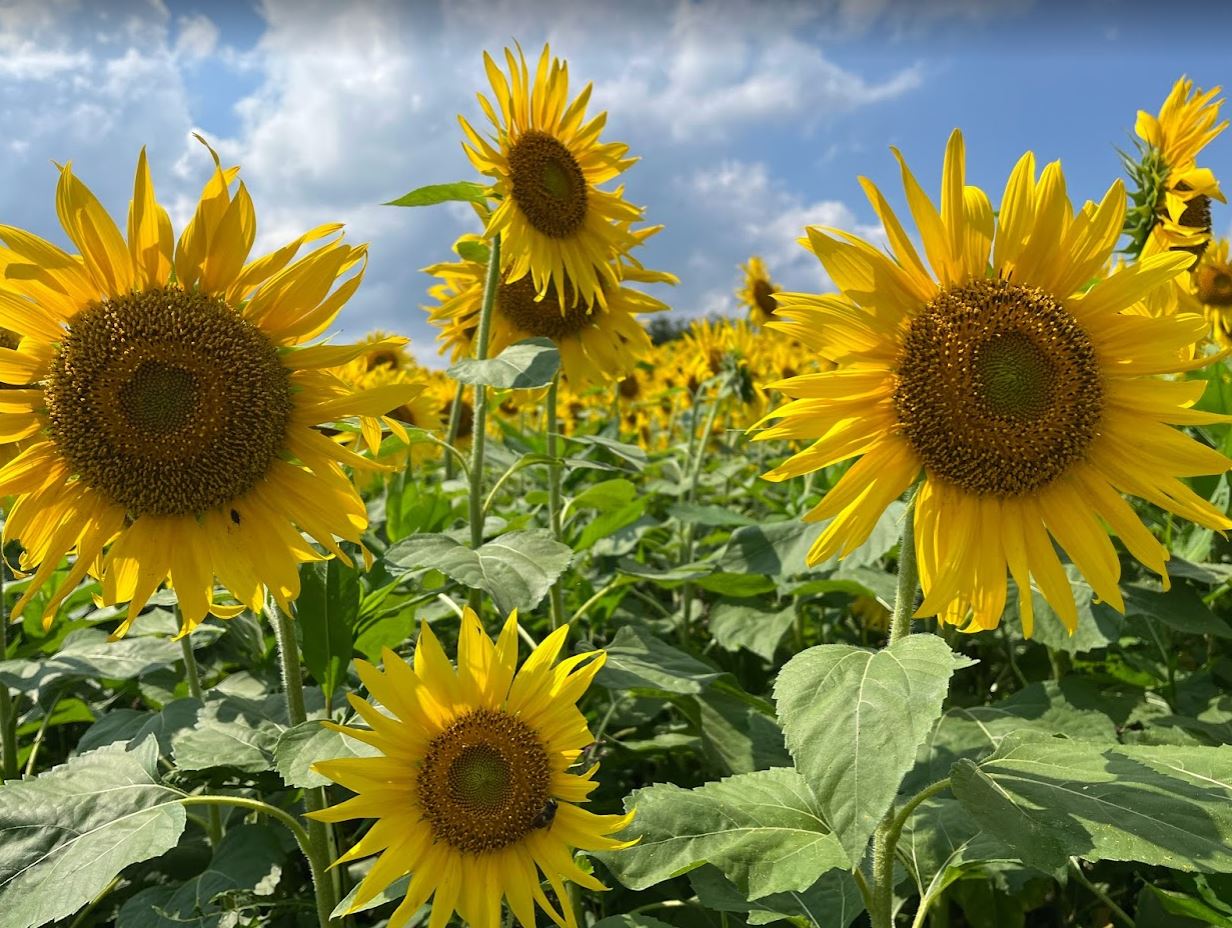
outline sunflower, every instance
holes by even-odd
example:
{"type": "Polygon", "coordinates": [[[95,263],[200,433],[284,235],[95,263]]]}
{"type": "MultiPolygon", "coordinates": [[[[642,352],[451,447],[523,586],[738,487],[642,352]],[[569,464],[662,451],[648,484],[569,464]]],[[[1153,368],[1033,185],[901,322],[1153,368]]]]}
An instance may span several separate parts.
{"type": "Polygon", "coordinates": [[[495,129],[491,145],[462,117],[458,117],[468,142],[463,146],[476,170],[494,179],[493,190],[501,199],[486,226],[486,236],[502,235],[502,271],[511,285],[529,274],[536,296],[554,287],[558,305],[567,308],[577,302],[604,305],[607,289],[615,289],[618,268],[611,259],[637,244],[627,225],[641,217],[641,209],[624,201],[622,188],[609,192],[597,187],[621,174],[637,160],[626,157],[628,145],[598,142],[607,114],[587,120],[585,113],[592,89],[589,83],[575,100],[569,101],[567,65],[552,57],[545,44],[532,84],[524,54],[505,51],[508,79],[487,52],[483,58],[498,108],[480,93],[479,102],[495,129]]]}
{"type": "Polygon", "coordinates": [[[750,319],[758,326],[762,326],[775,317],[776,305],[775,294],[781,289],[771,279],[763,261],[760,257],[753,256],[741,269],[745,275],[744,287],[735,294],[748,309],[750,319]]]}
{"type": "MultiPolygon", "coordinates": [[[[623,282],[676,284],[675,276],[645,268],[628,253],[620,258],[619,283],[602,282],[603,303],[574,301],[576,290],[571,279],[563,281],[564,300],[557,299],[556,288],[539,295],[529,277],[512,278],[504,271],[495,299],[488,346],[488,354],[493,357],[515,342],[537,337],[551,338],[559,349],[565,379],[578,391],[624,377],[651,349],[650,339],[637,316],[669,308],[660,300],[627,286],[623,282]]],[[[483,263],[465,259],[425,268],[442,280],[428,291],[441,302],[429,310],[431,322],[441,328],[442,352],[449,350],[455,359],[467,351],[481,312],[486,271],[483,263]]],[[[662,227],[650,227],[632,232],[633,240],[639,244],[662,227]]]]}
{"type": "Polygon", "coordinates": [[[1208,91],[1195,89],[1191,80],[1182,76],[1176,83],[1157,116],[1140,110],[1134,130],[1141,141],[1139,162],[1129,164],[1131,175],[1140,188],[1134,197],[1137,207],[1130,215],[1128,230],[1142,253],[1149,254],[1175,249],[1188,250],[1200,256],[1210,238],[1211,222],[1210,200],[1226,202],[1213,171],[1196,165],[1197,154],[1229,125],[1227,121],[1217,122],[1221,100],[1214,100],[1222,88],[1216,87],[1208,91]]]}
{"type": "Polygon", "coordinates": [[[377,416],[415,393],[414,384],[357,393],[328,371],[373,346],[300,346],[328,326],[362,280],[367,249],[334,238],[295,261],[301,246],[339,231],[338,225],[320,226],[263,258],[247,261],[256,231],[253,205],[244,185],[229,191],[239,169],[215,166],[191,221],[176,244],[166,211],[156,201],[144,149],[139,156],[126,238],[68,164],[61,168],[57,192],[58,216],[79,257],[13,226],[0,226],[0,324],[22,336],[17,348],[0,347],[0,380],[11,387],[1,392],[0,443],[22,442],[22,453],[0,470],[0,495],[16,496],[4,526],[4,539],[22,542],[21,569],[35,574],[12,614],[15,619],[69,553],[76,553],[76,563],[45,605],[44,623],[87,572],[99,578],[104,604],[130,603],[127,618],[114,633],[121,636],[164,579],[176,589],[186,634],[208,614],[233,615],[239,608],[214,602],[215,577],[245,606],[259,610],[267,587],[285,609],[299,591],[298,563],[321,557],[300,532],[343,559],[336,537],[358,543],[367,522],[365,507],[338,462],[365,463],[313,428],[344,416],[362,415],[366,434],[381,434],[377,416]]]}
{"type": "Polygon", "coordinates": [[[561,928],[577,928],[564,881],[597,891],[606,888],[572,861],[572,850],[616,850],[629,844],[607,837],[629,824],[633,815],[596,815],[579,807],[597,784],[593,780],[598,765],[575,768],[593,737],[576,704],[606,660],[603,652],[590,651],[556,663],[568,632],[565,626],[550,634],[517,669],[518,625],[513,613],[495,643],[486,636],[474,612],[467,608],[462,617],[456,671],[427,623],[422,625],[412,667],[390,649],[383,652],[384,672],[363,661],[355,661],[359,676],[381,709],[351,694],[348,700],[369,728],[356,728],[325,722],[326,726],[375,747],[381,755],[317,762],[316,771],[359,794],[312,817],[329,822],[374,818],[373,827],[337,863],[381,854],[355,893],[354,911],[406,873],[411,875],[406,896],[390,918],[389,928],[400,928],[433,895],[429,928],[443,928],[456,910],[471,928],[499,928],[502,898],[525,928],[534,928],[536,902],[561,928]],[[553,888],[558,904],[554,906],[540,885],[540,870],[553,888]]]}
{"type": "Polygon", "coordinates": [[[1032,631],[1031,580],[1071,631],[1078,621],[1073,594],[1052,542],[1056,540],[1103,600],[1123,611],[1117,555],[1100,519],[1116,533],[1132,555],[1166,579],[1167,550],[1141,523],[1120,493],[1129,493],[1214,530],[1232,527],[1232,521],[1177,478],[1225,472],[1232,461],[1169,426],[1227,420],[1192,409],[1204,382],[1154,378],[1208,362],[1182,359],[1179,351],[1204,336],[1203,317],[1184,313],[1159,318],[1122,312],[1152,288],[1179,274],[1194,259],[1185,253],[1150,256],[1083,289],[1104,267],[1121,229],[1125,194],[1118,180],[1099,203],[1072,212],[1059,163],[1049,164],[1037,179],[1033,154],[1023,155],[1010,176],[997,218],[984,191],[965,185],[963,137],[955,130],[946,149],[939,213],[898,155],[907,196],[932,274],[875,185],[861,181],[884,226],[894,257],[843,231],[808,228],[806,243],[841,290],[837,295],[781,294],[775,327],[837,363],[835,370],[788,379],[774,386],[793,400],[769,415],[782,421],[756,438],[804,438],[814,442],[765,476],[778,481],[859,457],[806,518],[830,521],[808,554],[810,564],[849,553],[865,540],[887,505],[924,476],[915,500],[914,527],[924,600],[918,612],[962,624],[970,610],[973,629],[996,626],[1007,598],[1006,567],[1018,586],[1024,630],[1032,631]]]}
{"type": "Polygon", "coordinates": [[[1232,261],[1229,257],[1229,243],[1227,239],[1221,239],[1213,244],[1206,250],[1193,270],[1191,277],[1193,295],[1201,305],[1211,323],[1213,339],[1223,348],[1232,348],[1232,261]]]}

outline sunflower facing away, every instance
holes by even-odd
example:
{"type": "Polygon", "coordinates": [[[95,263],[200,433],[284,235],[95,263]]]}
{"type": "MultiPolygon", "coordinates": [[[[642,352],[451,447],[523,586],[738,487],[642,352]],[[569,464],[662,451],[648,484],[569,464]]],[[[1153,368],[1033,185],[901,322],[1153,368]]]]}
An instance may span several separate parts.
{"type": "Polygon", "coordinates": [[[616,268],[611,259],[637,244],[627,225],[641,217],[641,209],[624,201],[621,187],[609,193],[596,186],[615,178],[633,164],[625,144],[598,141],[607,114],[587,120],[585,113],[591,91],[589,83],[573,101],[568,100],[568,65],[552,57],[546,44],[532,80],[523,54],[505,50],[509,79],[486,52],[484,59],[497,107],[480,93],[479,102],[496,130],[490,145],[463,117],[458,117],[469,144],[462,145],[477,171],[494,178],[494,190],[502,199],[487,223],[486,235],[502,235],[502,263],[506,280],[511,284],[530,274],[536,295],[554,287],[558,304],[565,308],[579,299],[587,305],[606,302],[602,283],[616,284],[616,268]],[[573,285],[572,293],[566,290],[565,279],[573,285]]]}
{"type": "Polygon", "coordinates": [[[1213,339],[1223,348],[1232,347],[1232,260],[1229,255],[1229,243],[1227,239],[1220,239],[1205,250],[1199,262],[1194,266],[1191,278],[1193,293],[1211,322],[1213,339]]]}
{"type": "MultiPolygon", "coordinates": [[[[494,357],[514,342],[536,337],[551,338],[559,348],[564,376],[574,390],[624,377],[651,349],[650,339],[637,316],[668,309],[665,303],[641,291],[623,285],[627,282],[676,284],[677,280],[672,274],[646,269],[628,253],[620,257],[619,283],[601,282],[600,289],[606,294],[602,305],[574,301],[575,290],[572,280],[564,280],[565,300],[559,300],[553,289],[539,297],[529,277],[512,279],[505,273],[496,295],[487,352],[494,357]]],[[[425,268],[442,280],[428,291],[441,302],[429,309],[430,321],[441,328],[441,351],[450,350],[455,359],[468,351],[481,312],[486,268],[481,262],[465,259],[425,268]]],[[[649,227],[632,232],[635,242],[639,244],[662,227],[649,227]]]]}
{"type": "Polygon", "coordinates": [[[16,348],[0,347],[0,381],[18,388],[1,390],[0,443],[21,442],[22,453],[0,470],[0,494],[16,497],[4,526],[4,539],[22,542],[21,569],[35,574],[12,614],[16,619],[66,555],[76,553],[75,564],[44,606],[44,623],[50,623],[60,602],[88,572],[100,579],[103,604],[132,603],[119,637],[164,580],[176,588],[187,633],[210,612],[229,616],[240,608],[214,603],[215,577],[244,606],[259,610],[267,587],[285,608],[298,592],[298,563],[320,557],[301,532],[342,558],[336,537],[358,543],[366,521],[365,507],[338,462],[366,463],[313,428],[346,416],[364,416],[365,433],[380,438],[377,416],[413,395],[419,387],[400,385],[360,393],[325,371],[372,349],[372,345],[299,347],[328,326],[362,280],[367,249],[334,238],[295,261],[301,246],[339,231],[337,224],[318,227],[263,258],[247,261],[256,231],[252,202],[243,184],[229,192],[238,169],[216,165],[191,221],[175,244],[167,212],[156,201],[144,150],[138,160],[126,238],[68,164],[61,169],[56,201],[60,222],[81,256],[71,255],[30,233],[0,225],[0,324],[22,336],[16,348]]]}
{"type": "Polygon", "coordinates": [[[775,317],[777,305],[775,295],[780,289],[771,279],[769,273],[760,257],[753,256],[741,268],[745,275],[744,287],[735,294],[749,310],[749,317],[756,325],[763,326],[775,317]]]}
{"type": "Polygon", "coordinates": [[[1140,190],[1134,195],[1137,207],[1131,215],[1129,231],[1145,255],[1173,249],[1184,249],[1200,255],[1210,238],[1211,222],[1210,200],[1226,202],[1213,171],[1196,165],[1197,154],[1228,126],[1228,121],[1217,122],[1222,100],[1216,100],[1220,87],[1205,91],[1195,89],[1191,80],[1182,76],[1176,83],[1157,116],[1140,110],[1134,129],[1141,141],[1141,161],[1130,166],[1130,171],[1140,190]]]}
{"type": "Polygon", "coordinates": [[[1232,461],[1170,427],[1227,420],[1191,409],[1205,384],[1154,377],[1207,363],[1181,360],[1180,351],[1205,335],[1205,320],[1194,313],[1156,318],[1122,312],[1152,288],[1179,274],[1193,259],[1189,253],[1162,253],[1123,268],[1083,291],[1105,265],[1121,229],[1126,196],[1118,181],[1100,202],[1072,211],[1059,163],[1049,164],[1037,179],[1033,154],[1023,155],[1009,179],[996,220],[984,191],[964,184],[964,143],[956,130],[947,144],[939,212],[899,157],[908,203],[921,235],[931,274],[881,193],[866,179],[860,180],[886,231],[893,257],[840,230],[808,228],[806,243],[842,292],[830,295],[780,294],[777,328],[837,363],[835,370],[788,379],[775,386],[793,400],[770,414],[781,421],[756,437],[809,439],[814,443],[765,476],[778,481],[858,458],[806,519],[831,520],[808,554],[810,564],[850,553],[865,540],[885,508],[923,475],[913,515],[923,599],[919,612],[959,625],[972,613],[971,629],[995,627],[1007,598],[1007,567],[1017,584],[1024,631],[1031,634],[1031,581],[1071,630],[1077,625],[1076,602],[1052,541],[1060,545],[1101,599],[1123,611],[1118,557],[1101,520],[1143,564],[1166,578],[1167,550],[1141,523],[1120,493],[1129,493],[1212,529],[1228,529],[1232,521],[1177,478],[1225,472],[1232,461]]]}
{"type": "Polygon", "coordinates": [[[592,780],[598,765],[574,771],[573,767],[593,738],[577,703],[605,661],[605,653],[592,651],[557,661],[568,630],[564,626],[547,637],[517,669],[518,631],[516,613],[510,616],[495,644],[485,634],[474,612],[467,608],[462,616],[456,671],[427,623],[422,625],[412,667],[390,649],[383,651],[384,672],[363,661],[355,661],[359,676],[380,709],[352,694],[348,699],[368,728],[354,728],[326,722],[327,726],[378,749],[378,756],[317,762],[313,769],[359,795],[313,816],[327,822],[376,818],[369,832],[338,860],[339,864],[380,853],[355,895],[354,911],[406,873],[411,875],[406,895],[389,921],[390,928],[400,928],[433,896],[428,928],[443,928],[456,910],[470,928],[499,928],[502,898],[524,928],[535,928],[535,903],[561,928],[577,928],[565,885],[566,879],[594,891],[606,888],[573,862],[573,850],[617,850],[629,844],[607,837],[627,826],[633,815],[597,815],[579,808],[597,784],[592,780]],[[540,886],[541,871],[558,898],[555,906],[540,886]]]}

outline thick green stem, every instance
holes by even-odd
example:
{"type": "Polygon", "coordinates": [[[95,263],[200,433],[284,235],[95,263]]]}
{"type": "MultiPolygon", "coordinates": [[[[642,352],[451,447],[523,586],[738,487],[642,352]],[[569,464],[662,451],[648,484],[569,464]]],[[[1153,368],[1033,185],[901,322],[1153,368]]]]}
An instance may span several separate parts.
{"type": "MultiPolygon", "coordinates": [[[[551,381],[547,394],[546,453],[551,460],[549,464],[549,520],[553,538],[562,544],[562,467],[559,459],[558,438],[559,427],[558,416],[558,399],[559,373],[551,381]]],[[[550,589],[550,621],[552,630],[558,627],[564,622],[563,590],[559,578],[550,589]]]]}
{"type": "MultiPolygon", "coordinates": [[[[931,794],[928,790],[909,801],[897,815],[891,810],[878,826],[873,836],[872,857],[872,890],[873,904],[870,910],[871,928],[893,928],[893,871],[896,845],[907,817],[914,808],[931,794]]],[[[914,518],[915,498],[914,493],[906,508],[900,544],[895,604],[891,619],[888,646],[910,634],[918,581],[918,574],[914,541],[914,518]]],[[[945,788],[939,784],[933,784],[938,789],[945,788]]]]}
{"type": "MultiPolygon", "coordinates": [[[[289,726],[293,727],[307,721],[307,716],[299,652],[291,619],[281,608],[271,602],[267,609],[275,633],[286,700],[289,726]]],[[[318,911],[321,916],[321,928],[329,928],[329,918],[339,899],[340,884],[337,871],[326,873],[333,843],[330,826],[309,818],[306,832],[307,846],[303,849],[313,872],[318,911]],[[318,880],[318,872],[324,876],[318,880]]],[[[308,812],[321,812],[327,805],[323,789],[305,789],[304,802],[308,812]]]]}
{"type": "MultiPolygon", "coordinates": [[[[184,635],[179,639],[181,648],[186,678],[188,683],[190,695],[203,705],[204,699],[199,670],[190,640],[191,635],[184,635]]],[[[216,847],[221,840],[223,832],[220,811],[215,807],[210,807],[207,811],[208,819],[207,836],[211,847],[216,847]]],[[[180,618],[178,604],[176,610],[177,619],[180,618]]]]}
{"type": "MultiPolygon", "coordinates": [[[[16,737],[16,718],[13,701],[6,685],[0,682],[0,782],[18,777],[18,751],[16,737]]],[[[7,639],[8,617],[4,599],[4,580],[5,568],[0,563],[0,660],[5,660],[7,653],[7,639]]]]}
{"type": "Polygon", "coordinates": [[[910,634],[913,613],[915,609],[915,598],[918,587],[918,572],[914,539],[914,523],[915,497],[914,492],[905,509],[903,526],[899,550],[897,582],[895,603],[890,625],[889,645],[910,634]]]}
{"type": "MultiPolygon", "coordinates": [[[[695,501],[706,450],[721,404],[720,393],[716,390],[711,400],[700,438],[695,445],[692,434],[690,440],[689,480],[686,501],[691,503],[695,501]]],[[[690,636],[690,630],[693,594],[693,585],[687,581],[681,587],[681,621],[680,632],[681,644],[686,643],[690,636]]],[[[681,564],[692,563],[696,524],[690,520],[684,528],[681,564]]],[[[696,414],[691,423],[693,429],[696,430],[696,414]]]]}
{"type": "MultiPolygon", "coordinates": [[[[476,384],[475,389],[472,436],[472,452],[470,472],[469,516],[472,548],[477,549],[483,544],[483,486],[488,392],[485,384],[476,384]]],[[[501,253],[501,238],[496,234],[492,242],[479,321],[474,343],[476,360],[486,360],[488,353],[492,313],[499,284],[501,253]]],[[[478,611],[481,600],[481,590],[471,589],[470,606],[478,611]]]]}

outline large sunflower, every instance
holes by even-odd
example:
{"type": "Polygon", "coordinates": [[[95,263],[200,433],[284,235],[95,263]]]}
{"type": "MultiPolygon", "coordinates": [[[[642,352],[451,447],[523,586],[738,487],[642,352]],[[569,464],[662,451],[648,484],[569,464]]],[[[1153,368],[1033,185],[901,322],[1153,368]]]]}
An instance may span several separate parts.
{"type": "Polygon", "coordinates": [[[773,282],[761,258],[753,255],[746,265],[740,266],[745,275],[744,286],[735,294],[748,309],[749,317],[757,326],[762,326],[775,317],[777,305],[775,295],[781,288],[773,282]]]}
{"type": "Polygon", "coordinates": [[[517,669],[518,625],[512,614],[494,645],[469,607],[462,617],[456,671],[427,623],[421,626],[412,667],[388,648],[383,653],[384,672],[361,660],[355,663],[361,679],[381,709],[351,694],[348,700],[369,728],[325,725],[379,749],[380,756],[318,762],[314,769],[359,795],[312,816],[330,822],[369,818],[377,820],[364,837],[338,860],[342,863],[380,853],[355,895],[353,910],[359,908],[404,874],[411,874],[407,895],[390,918],[389,928],[400,928],[433,896],[428,928],[443,928],[456,910],[471,928],[499,928],[502,898],[525,928],[535,928],[535,903],[563,928],[577,928],[565,886],[567,880],[596,891],[606,888],[572,861],[572,849],[615,850],[629,845],[608,837],[626,826],[633,815],[596,815],[580,808],[596,785],[593,779],[598,765],[574,769],[593,736],[576,704],[604,662],[604,652],[585,652],[556,663],[568,632],[565,626],[550,634],[517,669]],[[541,871],[558,897],[554,906],[540,886],[541,871]]]}
{"type": "Polygon", "coordinates": [[[626,158],[627,144],[598,142],[607,114],[587,120],[585,113],[592,87],[588,84],[573,101],[569,101],[567,65],[552,57],[546,44],[532,81],[524,55],[505,50],[509,79],[486,52],[483,58],[498,108],[480,93],[479,101],[495,130],[491,145],[462,117],[458,117],[469,144],[463,146],[476,169],[492,178],[501,202],[488,220],[486,235],[502,235],[502,267],[510,284],[530,275],[536,295],[554,287],[559,305],[605,303],[604,283],[614,287],[618,268],[611,259],[637,244],[627,224],[640,218],[642,210],[624,201],[621,187],[611,193],[598,188],[630,167],[636,159],[626,158]]]}
{"type": "Polygon", "coordinates": [[[340,230],[340,225],[320,226],[263,258],[247,261],[255,235],[255,213],[244,184],[229,192],[238,169],[216,165],[191,221],[176,245],[167,213],[156,201],[144,150],[138,161],[126,238],[68,164],[61,169],[57,193],[58,216],[79,257],[10,225],[0,231],[0,324],[23,336],[16,348],[0,347],[0,381],[17,388],[0,391],[0,443],[22,442],[23,452],[0,471],[0,494],[16,497],[4,526],[4,538],[24,545],[19,566],[35,575],[12,613],[15,619],[68,553],[76,553],[76,563],[45,605],[44,622],[88,571],[100,578],[103,603],[131,603],[120,636],[164,579],[175,587],[187,633],[211,611],[232,615],[237,608],[215,604],[215,577],[246,607],[259,609],[267,587],[285,607],[299,593],[298,563],[320,557],[301,531],[341,558],[337,537],[357,543],[367,520],[364,506],[338,462],[365,462],[313,428],[344,416],[377,416],[413,395],[417,387],[398,385],[359,394],[325,371],[371,349],[372,345],[298,347],[327,327],[362,280],[367,247],[345,245],[338,236],[296,261],[301,246],[340,230]]]}
{"type": "Polygon", "coordinates": [[[1209,240],[1211,228],[1211,199],[1226,202],[1213,171],[1196,165],[1197,154],[1228,126],[1228,121],[1217,122],[1222,101],[1214,99],[1221,91],[1220,86],[1207,91],[1195,89],[1191,80],[1183,77],[1177,81],[1157,116],[1144,111],[1138,113],[1135,131],[1143,143],[1141,162],[1130,169],[1141,190],[1138,195],[1142,215],[1131,220],[1132,232],[1137,237],[1145,236],[1143,254],[1155,253],[1172,249],[1185,249],[1200,255],[1209,240]]]}
{"type": "Polygon", "coordinates": [[[808,228],[807,243],[842,292],[828,295],[780,294],[777,328],[837,363],[837,370],[791,378],[775,386],[793,400],[770,415],[782,421],[756,437],[812,439],[814,443],[765,476],[777,481],[859,457],[807,518],[831,520],[808,554],[810,564],[850,552],[865,540],[886,506],[922,477],[913,518],[924,600],[918,613],[961,624],[971,611],[974,629],[996,626],[1006,601],[1006,567],[1018,585],[1024,629],[1032,630],[1031,581],[1071,630],[1077,625],[1075,602],[1052,540],[1056,540],[1103,600],[1122,610],[1118,558],[1100,520],[1115,532],[1133,556],[1166,578],[1167,550],[1141,523],[1120,493],[1130,493],[1210,528],[1227,529],[1232,521],[1182,482],[1181,477],[1224,472],[1232,461],[1169,426],[1224,420],[1192,409],[1205,384],[1154,377],[1206,362],[1181,360],[1180,350],[1204,336],[1202,316],[1181,314],[1156,318],[1122,312],[1150,289],[1180,273],[1193,258],[1184,252],[1159,254],[1115,272],[1083,292],[1105,265],[1121,228],[1126,198],[1118,181],[1100,202],[1072,211],[1059,163],[1049,164],[1037,180],[1033,154],[1023,155],[1010,176],[996,220],[984,192],[964,184],[964,143],[956,130],[947,145],[939,213],[899,157],[906,192],[932,274],[875,185],[861,181],[885,227],[893,258],[849,233],[808,228]]]}
{"type": "MultiPolygon", "coordinates": [[[[563,281],[564,301],[557,298],[556,289],[539,296],[528,277],[511,279],[507,272],[502,278],[495,298],[487,353],[493,357],[515,342],[536,337],[551,338],[559,348],[564,376],[576,391],[624,377],[651,349],[650,339],[637,316],[668,309],[665,303],[622,283],[677,283],[673,274],[646,269],[627,253],[620,258],[619,283],[604,282],[599,286],[606,296],[601,304],[574,301],[575,288],[572,279],[563,281]]],[[[442,302],[430,309],[430,321],[441,328],[441,351],[450,350],[455,359],[469,349],[482,307],[486,268],[481,262],[466,259],[431,266],[424,269],[442,280],[428,291],[442,302]]],[[[648,227],[631,233],[638,244],[662,227],[648,227]]]]}

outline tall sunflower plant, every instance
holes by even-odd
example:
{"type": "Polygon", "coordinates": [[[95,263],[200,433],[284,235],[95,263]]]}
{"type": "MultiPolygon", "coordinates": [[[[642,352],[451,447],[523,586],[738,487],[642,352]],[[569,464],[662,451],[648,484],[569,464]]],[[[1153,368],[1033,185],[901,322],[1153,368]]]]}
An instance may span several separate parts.
{"type": "Polygon", "coordinates": [[[461,151],[480,179],[416,188],[393,205],[470,204],[472,228],[420,262],[443,371],[389,333],[342,345],[325,337],[361,284],[369,254],[332,223],[257,253],[257,208],[237,169],[207,147],[205,188],[179,234],[153,189],[158,165],[140,153],[126,224],[114,221],[69,163],[58,167],[55,207],[68,247],[0,224],[0,493],[5,495],[0,628],[0,928],[147,926],[653,928],[788,921],[826,928],[1030,924],[1232,924],[1232,666],[1227,533],[1232,401],[1226,349],[1232,276],[1211,213],[1224,201],[1206,151],[1221,135],[1218,93],[1181,78],[1158,112],[1138,114],[1139,158],[1096,201],[1074,203],[1061,166],[1024,153],[999,191],[968,185],[963,134],[949,136],[936,189],[893,152],[908,218],[871,179],[860,178],[885,248],[838,228],[805,227],[798,240],[832,288],[798,292],[788,271],[754,255],[729,269],[741,319],[666,312],[673,274],[646,266],[657,231],[619,185],[635,161],[549,47],[531,60],[517,47],[483,57],[477,108],[460,122],[461,151]]]}

